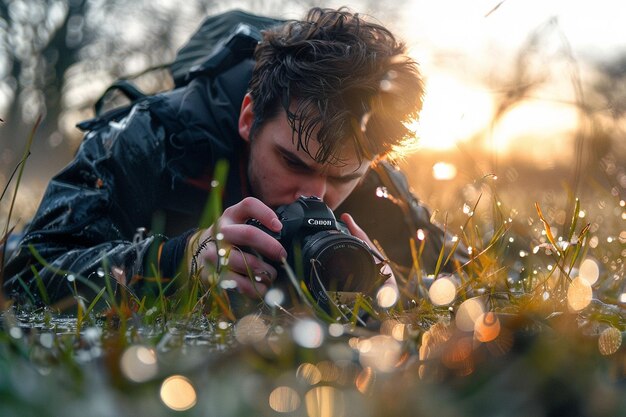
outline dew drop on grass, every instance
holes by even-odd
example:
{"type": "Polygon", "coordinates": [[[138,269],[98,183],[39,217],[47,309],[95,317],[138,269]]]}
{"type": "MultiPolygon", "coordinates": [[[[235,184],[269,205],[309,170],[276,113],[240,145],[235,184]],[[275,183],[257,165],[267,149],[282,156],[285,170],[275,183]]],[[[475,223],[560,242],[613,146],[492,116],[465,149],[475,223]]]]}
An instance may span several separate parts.
{"type": "Polygon", "coordinates": [[[232,289],[236,289],[237,287],[237,282],[233,280],[225,279],[223,280],[221,280],[219,285],[220,285],[221,288],[227,290],[232,289]]]}

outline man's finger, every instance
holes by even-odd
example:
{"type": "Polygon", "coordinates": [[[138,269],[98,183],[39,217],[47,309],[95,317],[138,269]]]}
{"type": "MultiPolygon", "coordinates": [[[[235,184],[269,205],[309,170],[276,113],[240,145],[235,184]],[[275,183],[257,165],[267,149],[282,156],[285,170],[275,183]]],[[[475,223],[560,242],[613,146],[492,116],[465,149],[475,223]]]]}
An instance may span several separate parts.
{"type": "Polygon", "coordinates": [[[258,199],[252,197],[248,197],[235,205],[228,208],[224,211],[222,218],[222,225],[247,223],[246,222],[251,219],[255,219],[269,229],[275,232],[279,232],[282,228],[282,224],[273,210],[258,199]]]}
{"type": "Polygon", "coordinates": [[[274,261],[279,261],[287,257],[287,253],[282,245],[273,237],[258,228],[251,225],[239,224],[233,224],[222,227],[222,232],[230,244],[236,245],[242,247],[248,247],[255,250],[263,256],[274,261]]]}

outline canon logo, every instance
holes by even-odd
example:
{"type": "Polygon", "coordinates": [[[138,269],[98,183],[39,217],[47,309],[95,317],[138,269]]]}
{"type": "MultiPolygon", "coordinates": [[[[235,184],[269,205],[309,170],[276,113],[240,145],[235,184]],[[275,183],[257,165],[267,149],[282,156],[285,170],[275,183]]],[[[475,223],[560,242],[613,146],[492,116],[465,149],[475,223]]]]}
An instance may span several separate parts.
{"type": "Polygon", "coordinates": [[[322,219],[315,219],[311,218],[307,220],[307,223],[312,226],[332,226],[332,220],[322,219]]]}

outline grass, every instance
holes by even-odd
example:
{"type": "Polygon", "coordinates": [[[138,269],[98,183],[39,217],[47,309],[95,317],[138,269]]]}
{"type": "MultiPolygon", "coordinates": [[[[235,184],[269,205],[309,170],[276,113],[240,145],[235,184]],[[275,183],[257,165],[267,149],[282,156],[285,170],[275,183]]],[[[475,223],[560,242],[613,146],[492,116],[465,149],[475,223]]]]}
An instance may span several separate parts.
{"type": "MultiPolygon", "coordinates": [[[[106,285],[92,288],[94,297],[86,300],[77,289],[91,282],[66,270],[56,272],[72,278],[74,289],[69,312],[59,313],[59,304],[41,308],[11,305],[3,296],[0,337],[0,416],[218,415],[223,416],[277,415],[301,416],[518,415],[577,415],[610,416],[626,413],[626,349],[621,345],[626,327],[622,226],[625,204],[617,198],[605,199],[600,212],[578,199],[540,201],[516,216],[518,200],[510,193],[502,194],[493,178],[483,176],[472,185],[481,192],[449,214],[456,221],[444,224],[455,239],[446,243],[453,253],[461,244],[469,248],[470,260],[463,264],[442,249],[433,271],[424,270],[421,255],[426,241],[418,234],[410,243],[414,268],[406,275],[397,274],[401,297],[388,308],[382,308],[377,297],[359,296],[349,302],[336,302],[329,313],[319,308],[294,271],[288,273],[294,306],[285,309],[276,303],[279,293],[245,309],[225,293],[219,268],[204,271],[210,278],[201,280],[201,270],[165,283],[154,269],[156,295],[139,296],[123,286],[114,292],[115,269],[103,263],[101,273],[106,285]],[[445,265],[453,265],[455,274],[441,274],[445,265]],[[602,236],[598,221],[613,231],[602,236]]],[[[228,166],[218,166],[215,189],[202,217],[202,226],[212,224],[222,210],[219,197],[228,166]]],[[[15,198],[36,125],[16,173],[15,198]]],[[[42,300],[50,299],[40,278],[37,289],[42,300]]],[[[10,231],[11,213],[0,241],[5,242],[10,231]]],[[[47,262],[31,249],[43,266],[47,262]]]]}

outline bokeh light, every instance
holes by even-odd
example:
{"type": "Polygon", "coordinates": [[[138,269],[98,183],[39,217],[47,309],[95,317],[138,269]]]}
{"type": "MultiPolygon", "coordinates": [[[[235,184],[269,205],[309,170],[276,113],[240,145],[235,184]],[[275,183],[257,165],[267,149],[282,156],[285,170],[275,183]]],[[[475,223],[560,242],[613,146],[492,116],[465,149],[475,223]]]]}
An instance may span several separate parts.
{"type": "Polygon", "coordinates": [[[311,319],[303,319],[296,323],[293,328],[293,338],[296,343],[305,348],[317,348],[324,342],[324,333],[322,328],[319,323],[311,319]]]}
{"type": "Polygon", "coordinates": [[[338,323],[331,323],[328,330],[330,335],[334,337],[339,337],[344,334],[344,328],[342,324],[338,323]]]}
{"type": "Polygon", "coordinates": [[[575,277],[570,283],[567,293],[567,299],[569,308],[574,311],[579,311],[587,307],[590,303],[592,299],[592,289],[590,284],[584,279],[580,277],[575,277]]]}
{"type": "Polygon", "coordinates": [[[355,380],[355,384],[359,392],[365,395],[371,394],[375,379],[375,373],[372,368],[368,367],[364,367],[355,380]]]}
{"type": "Polygon", "coordinates": [[[268,331],[268,326],[261,318],[255,315],[247,315],[240,319],[235,326],[234,334],[238,342],[242,344],[254,344],[264,339],[268,331]]]}
{"type": "Polygon", "coordinates": [[[582,262],[579,269],[579,276],[586,281],[591,285],[594,285],[597,281],[599,277],[599,268],[598,264],[594,259],[590,258],[585,258],[582,262]]]}
{"type": "Polygon", "coordinates": [[[600,335],[598,340],[598,344],[599,350],[602,355],[612,355],[618,351],[622,343],[622,336],[621,332],[617,329],[613,327],[609,327],[602,331],[600,335]]]}
{"type": "Polygon", "coordinates": [[[321,381],[328,382],[334,382],[338,380],[340,376],[341,372],[340,368],[332,361],[322,361],[317,364],[317,367],[320,373],[321,377],[321,381]]]}
{"type": "Polygon", "coordinates": [[[275,306],[279,306],[283,304],[285,297],[283,291],[277,288],[271,288],[266,294],[264,298],[265,302],[270,306],[274,307],[275,306]]]}
{"type": "Polygon", "coordinates": [[[345,413],[345,406],[342,392],[331,386],[319,386],[312,389],[305,394],[305,402],[307,413],[309,417],[343,417],[345,413]]]}
{"type": "Polygon", "coordinates": [[[309,363],[302,363],[296,371],[296,376],[303,381],[310,385],[314,385],[320,382],[322,378],[321,372],[316,365],[309,363]]]}
{"type": "Polygon", "coordinates": [[[473,332],[475,327],[475,321],[485,313],[485,307],[481,298],[472,298],[465,301],[459,306],[455,319],[456,327],[460,330],[468,332],[473,332]]]}
{"type": "Polygon", "coordinates": [[[301,403],[300,397],[298,393],[292,388],[287,386],[278,387],[272,391],[269,397],[269,404],[272,409],[278,412],[285,413],[293,412],[298,409],[301,403]]]}
{"type": "Polygon", "coordinates": [[[398,290],[392,285],[383,285],[378,291],[376,298],[378,305],[382,308],[389,308],[395,305],[398,300],[399,296],[398,290]]]}
{"type": "Polygon", "coordinates": [[[452,369],[461,369],[466,368],[473,352],[473,337],[462,337],[446,345],[442,357],[442,362],[448,367],[452,369]]]}
{"type": "Polygon", "coordinates": [[[456,286],[453,280],[448,276],[442,276],[434,281],[429,289],[429,296],[432,303],[436,305],[447,305],[454,301],[456,294],[456,286]]]}
{"type": "Polygon", "coordinates": [[[476,321],[474,327],[474,335],[477,340],[484,343],[493,341],[500,335],[501,326],[498,316],[493,312],[486,312],[479,317],[476,321]]]}
{"type": "Polygon", "coordinates": [[[433,173],[433,178],[437,180],[450,180],[455,178],[457,174],[457,169],[455,165],[451,163],[443,162],[438,162],[433,165],[432,171],[433,173]]]}
{"type": "Polygon", "coordinates": [[[134,345],[126,349],[121,358],[120,363],[121,370],[125,377],[134,382],[143,382],[155,377],[158,371],[157,360],[155,352],[153,349],[139,345],[134,345]]]}
{"type": "Polygon", "coordinates": [[[382,335],[377,335],[363,341],[359,345],[359,358],[363,367],[369,367],[382,372],[389,372],[393,370],[398,362],[402,351],[401,346],[395,339],[390,336],[382,335]]]}
{"type": "Polygon", "coordinates": [[[196,404],[197,396],[195,389],[189,380],[183,376],[179,375],[175,375],[165,379],[161,386],[160,393],[161,399],[166,406],[175,411],[184,411],[190,409],[196,404]]]}

